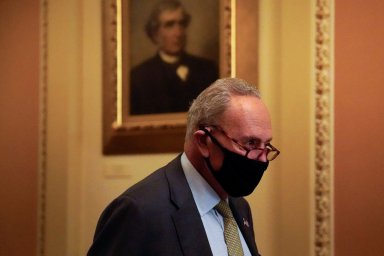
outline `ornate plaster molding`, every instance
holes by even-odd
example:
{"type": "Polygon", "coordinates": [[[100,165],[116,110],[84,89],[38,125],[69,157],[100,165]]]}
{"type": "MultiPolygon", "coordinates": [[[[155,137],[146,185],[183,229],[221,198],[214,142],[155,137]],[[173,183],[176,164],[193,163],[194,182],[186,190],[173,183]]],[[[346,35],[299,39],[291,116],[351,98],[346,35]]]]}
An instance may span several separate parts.
{"type": "Polygon", "coordinates": [[[47,190],[46,192],[47,170],[47,132],[48,100],[48,51],[48,0],[41,0],[40,3],[40,72],[40,89],[39,87],[40,102],[39,117],[40,115],[39,126],[39,150],[38,183],[38,230],[37,251],[37,255],[41,256],[45,256],[46,224],[46,198],[47,190]]]}
{"type": "Polygon", "coordinates": [[[332,170],[333,166],[332,151],[332,122],[332,95],[333,91],[332,89],[333,83],[331,73],[332,75],[332,19],[331,4],[332,0],[316,0],[316,15],[315,19],[316,23],[315,34],[316,38],[315,51],[315,143],[315,251],[314,255],[319,256],[328,256],[333,255],[333,247],[332,202],[333,202],[331,190],[332,186],[332,170]]]}

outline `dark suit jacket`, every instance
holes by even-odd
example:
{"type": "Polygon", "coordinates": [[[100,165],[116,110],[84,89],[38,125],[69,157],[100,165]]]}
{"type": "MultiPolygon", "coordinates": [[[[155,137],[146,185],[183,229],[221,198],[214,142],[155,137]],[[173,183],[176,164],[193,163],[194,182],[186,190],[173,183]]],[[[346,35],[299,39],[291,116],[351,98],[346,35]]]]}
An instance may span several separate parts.
{"type": "MultiPolygon", "coordinates": [[[[153,255],[176,256],[180,255],[191,256],[199,256],[212,255],[207,237],[196,205],[182,169],[179,156],[164,167],[160,169],[130,188],[112,202],[103,212],[97,226],[93,243],[87,256],[104,255],[138,255],[149,256],[153,255]]],[[[239,226],[252,255],[258,255],[253,229],[251,213],[248,203],[242,198],[230,198],[229,202],[239,226]]]]}
{"type": "Polygon", "coordinates": [[[218,78],[218,71],[217,66],[212,61],[187,54],[183,54],[179,63],[173,64],[166,63],[157,55],[147,60],[141,64],[133,68],[130,75],[130,113],[134,115],[139,114],[153,114],[162,113],[185,112],[187,111],[192,100],[197,97],[200,92],[212,83],[218,78]],[[182,81],[177,75],[176,70],[179,65],[184,65],[188,67],[189,73],[186,81],[182,81]]]}

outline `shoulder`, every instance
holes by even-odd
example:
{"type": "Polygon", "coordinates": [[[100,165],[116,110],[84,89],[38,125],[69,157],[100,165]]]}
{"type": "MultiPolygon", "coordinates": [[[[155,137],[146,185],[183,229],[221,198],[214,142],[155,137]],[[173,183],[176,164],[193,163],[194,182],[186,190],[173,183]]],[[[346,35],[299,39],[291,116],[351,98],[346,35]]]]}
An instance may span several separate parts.
{"type": "Polygon", "coordinates": [[[120,195],[120,198],[130,198],[135,200],[139,202],[146,202],[149,200],[158,200],[162,197],[169,195],[169,188],[167,179],[166,174],[168,168],[165,166],[155,171],[145,178],[132,186],[120,195]]]}
{"type": "Polygon", "coordinates": [[[176,185],[173,183],[180,183],[184,176],[182,170],[180,156],[178,156],[166,165],[160,168],[149,175],[129,188],[125,191],[118,197],[117,196],[117,201],[130,201],[137,202],[137,204],[151,204],[151,201],[159,202],[159,200],[169,200],[171,186],[176,185]]]}
{"type": "Polygon", "coordinates": [[[108,223],[131,223],[137,222],[152,212],[161,210],[159,208],[171,210],[173,209],[170,198],[170,188],[167,180],[166,173],[171,169],[167,166],[176,161],[177,163],[177,158],[169,164],[157,170],[145,178],[129,188],[109,203],[102,213],[99,220],[98,227],[99,230],[108,223]]]}

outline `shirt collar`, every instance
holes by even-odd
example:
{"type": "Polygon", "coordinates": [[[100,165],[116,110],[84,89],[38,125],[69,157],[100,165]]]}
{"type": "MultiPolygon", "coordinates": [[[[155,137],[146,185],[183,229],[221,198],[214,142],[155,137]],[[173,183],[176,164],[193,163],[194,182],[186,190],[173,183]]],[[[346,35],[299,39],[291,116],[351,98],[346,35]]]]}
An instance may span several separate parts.
{"type": "Polygon", "coordinates": [[[172,64],[178,62],[180,58],[179,56],[173,56],[166,53],[162,51],[159,51],[160,58],[165,62],[169,64],[172,64]]]}
{"type": "Polygon", "coordinates": [[[216,206],[220,202],[220,198],[210,185],[206,181],[195,168],[192,164],[187,157],[184,152],[181,157],[181,164],[186,177],[188,183],[193,195],[196,204],[200,214],[200,216],[203,216],[216,206]]]}

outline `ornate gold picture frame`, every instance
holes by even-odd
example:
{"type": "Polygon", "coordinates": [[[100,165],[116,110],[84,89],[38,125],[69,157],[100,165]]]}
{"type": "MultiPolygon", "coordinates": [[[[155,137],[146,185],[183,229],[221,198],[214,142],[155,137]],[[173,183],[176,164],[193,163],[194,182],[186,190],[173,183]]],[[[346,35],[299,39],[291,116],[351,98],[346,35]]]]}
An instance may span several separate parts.
{"type": "MultiPolygon", "coordinates": [[[[108,0],[103,2],[103,121],[103,154],[107,155],[176,152],[182,151],[185,131],[186,112],[137,115],[130,115],[129,110],[129,73],[131,60],[129,56],[131,51],[130,42],[131,31],[138,28],[131,27],[139,25],[131,20],[136,11],[132,9],[136,0],[108,0]]],[[[234,0],[209,0],[211,7],[215,6],[218,15],[208,15],[216,18],[217,30],[217,63],[220,77],[229,76],[233,73],[232,64],[234,56],[234,10],[236,5],[234,0]]],[[[195,0],[180,1],[185,5],[204,5],[205,0],[197,4],[195,0]]],[[[191,13],[192,21],[198,19],[198,14],[191,13]]],[[[154,2],[147,0],[140,0],[140,6],[146,2],[154,2]]]]}

